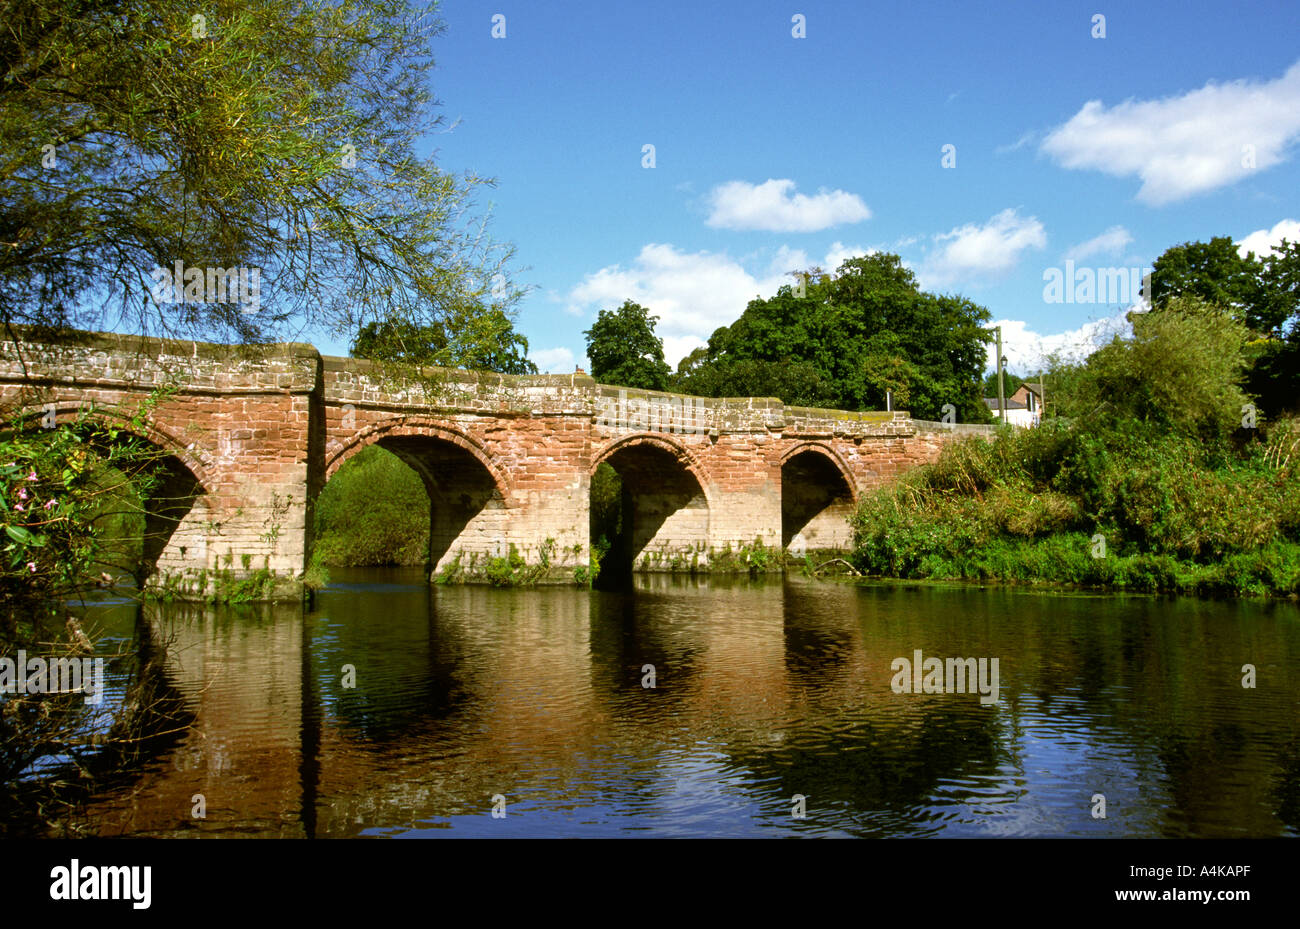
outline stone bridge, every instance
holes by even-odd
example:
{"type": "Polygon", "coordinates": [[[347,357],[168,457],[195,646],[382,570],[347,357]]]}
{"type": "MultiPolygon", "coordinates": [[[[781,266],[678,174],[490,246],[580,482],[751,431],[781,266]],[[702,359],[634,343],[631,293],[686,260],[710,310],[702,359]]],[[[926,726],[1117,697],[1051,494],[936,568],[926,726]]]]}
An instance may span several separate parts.
{"type": "Polygon", "coordinates": [[[46,425],[76,417],[82,408],[121,424],[161,385],[178,388],[152,410],[143,437],[168,453],[167,479],[147,506],[145,557],[139,582],[172,587],[180,596],[202,596],[221,577],[272,577],[266,596],[298,596],[311,551],[314,503],[325,482],[358,451],[375,443],[398,455],[421,476],[431,501],[430,571],[469,579],[480,577],[489,560],[514,551],[553,580],[581,580],[590,554],[590,483],[597,466],[606,461],[621,475],[628,554],[637,570],[699,570],[740,563],[757,548],[801,552],[845,548],[852,542],[847,518],[860,494],[935,456],[958,433],[988,429],[917,422],[903,412],[849,412],[793,407],[771,398],[709,399],[604,386],[584,374],[519,376],[431,368],[400,379],[369,361],[322,356],[310,344],[286,343],[255,349],[84,332],[59,344],[0,341],[0,403],[7,418],[21,412],[40,414],[46,425]]]}

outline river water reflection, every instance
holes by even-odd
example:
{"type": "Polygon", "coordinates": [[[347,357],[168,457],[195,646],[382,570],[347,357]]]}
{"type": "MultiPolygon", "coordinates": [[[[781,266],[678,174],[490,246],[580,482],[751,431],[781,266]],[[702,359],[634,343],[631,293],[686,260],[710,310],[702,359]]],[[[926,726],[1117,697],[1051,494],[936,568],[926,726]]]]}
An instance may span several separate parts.
{"type": "MultiPolygon", "coordinates": [[[[174,604],[150,609],[150,621],[169,647],[168,674],[196,713],[195,728],[130,782],[93,798],[80,820],[99,835],[422,836],[1272,836],[1300,834],[1300,608],[1291,603],[1229,602],[894,585],[856,587],[795,577],[763,581],[640,579],[631,592],[426,586],[417,570],[339,570],[312,610],[265,605],[215,610],[174,604]],[[976,693],[894,693],[891,661],[918,651],[926,656],[999,658],[999,701],[985,706],[976,693]],[[1256,666],[1256,687],[1241,686],[1246,663],[1256,666]],[[207,818],[193,817],[194,795],[203,794],[207,818]],[[1094,794],[1105,795],[1106,818],[1094,817],[1094,794]],[[793,816],[799,794],[807,815],[793,816]]],[[[109,634],[130,635],[138,606],[96,609],[94,618],[109,634]]]]}

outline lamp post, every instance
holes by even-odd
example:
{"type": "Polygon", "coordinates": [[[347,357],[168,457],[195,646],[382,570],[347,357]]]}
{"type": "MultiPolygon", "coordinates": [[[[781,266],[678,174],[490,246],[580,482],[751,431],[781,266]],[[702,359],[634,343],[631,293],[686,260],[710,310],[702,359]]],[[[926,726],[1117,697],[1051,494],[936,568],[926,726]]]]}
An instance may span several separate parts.
{"type": "Polygon", "coordinates": [[[1002,354],[1002,331],[1001,326],[996,326],[996,343],[998,386],[999,417],[1002,422],[1006,423],[1006,414],[1004,384],[1004,372],[1005,360],[1002,354]]]}

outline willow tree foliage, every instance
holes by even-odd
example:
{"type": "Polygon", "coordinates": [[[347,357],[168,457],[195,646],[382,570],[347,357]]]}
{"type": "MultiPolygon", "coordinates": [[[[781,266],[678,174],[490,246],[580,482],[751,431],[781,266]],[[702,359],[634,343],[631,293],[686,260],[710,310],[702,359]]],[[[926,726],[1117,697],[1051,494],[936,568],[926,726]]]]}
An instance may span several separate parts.
{"type": "Polygon", "coordinates": [[[1155,260],[1151,277],[1152,301],[1157,309],[1180,297],[1198,298],[1205,306],[1220,307],[1251,332],[1246,386],[1269,417],[1300,412],[1300,243],[1283,240],[1266,255],[1240,254],[1238,246],[1229,236],[1218,236],[1207,242],[1190,242],[1171,247],[1155,260]]]}
{"type": "Polygon", "coordinates": [[[444,29],[435,9],[400,0],[217,0],[197,6],[162,0],[0,0],[0,323],[85,328],[123,328],[145,334],[246,342],[290,338],[310,327],[352,339],[366,323],[400,320],[417,325],[442,325],[476,310],[508,312],[520,295],[507,269],[512,250],[493,242],[472,207],[485,178],[441,170],[427,151],[426,138],[442,123],[428,85],[433,62],[429,41],[444,29]],[[257,300],[231,299],[221,274],[235,270],[258,285],[257,300]],[[185,285],[178,294],[162,280],[179,269],[185,285]]]}

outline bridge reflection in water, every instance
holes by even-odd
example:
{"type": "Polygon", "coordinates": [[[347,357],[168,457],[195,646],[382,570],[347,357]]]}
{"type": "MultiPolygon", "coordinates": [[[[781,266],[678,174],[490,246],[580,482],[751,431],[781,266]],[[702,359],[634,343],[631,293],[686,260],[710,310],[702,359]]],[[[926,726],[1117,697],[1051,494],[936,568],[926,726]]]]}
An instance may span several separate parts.
{"type": "Polygon", "coordinates": [[[758,582],[644,577],[627,592],[428,587],[419,571],[344,571],[313,612],[273,605],[219,611],[164,605],[152,619],[170,646],[169,671],[198,714],[194,731],[128,786],[94,798],[83,821],[100,835],[772,835],[1296,835],[1300,827],[1300,746],[1294,709],[1300,688],[1300,611],[1294,606],[888,586],[860,588],[792,579],[758,582]],[[896,694],[890,688],[892,660],[920,649],[927,656],[1000,657],[1000,702],[985,707],[974,693],[896,694]],[[1256,691],[1243,691],[1237,671],[1247,660],[1266,670],[1256,691]],[[1108,818],[1092,819],[1090,797],[1106,794],[1108,818]],[[793,795],[806,796],[807,819],[791,817],[793,795]],[[196,793],[206,800],[206,819],[191,816],[196,793]],[[505,818],[491,817],[496,795],[504,797],[505,818]]]}

